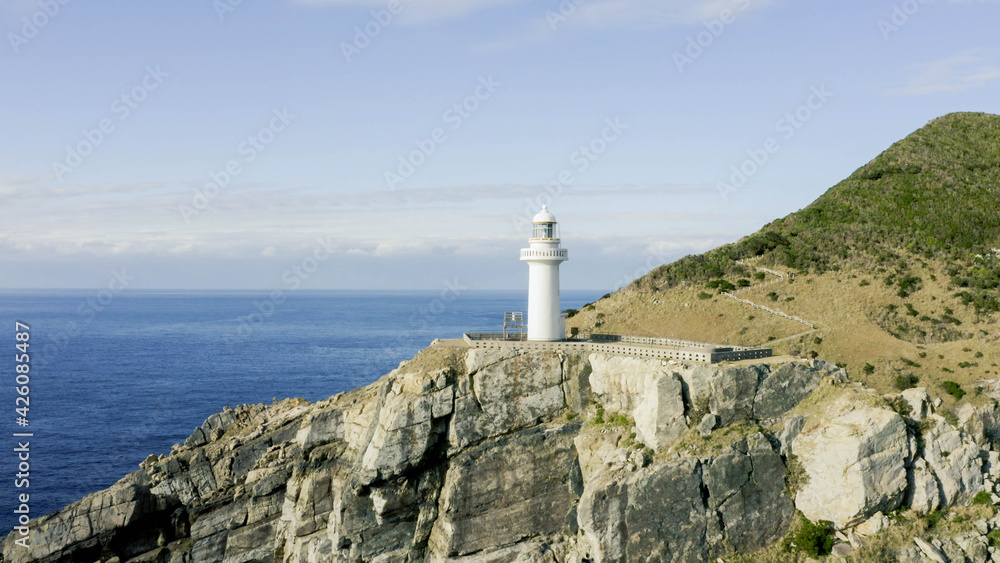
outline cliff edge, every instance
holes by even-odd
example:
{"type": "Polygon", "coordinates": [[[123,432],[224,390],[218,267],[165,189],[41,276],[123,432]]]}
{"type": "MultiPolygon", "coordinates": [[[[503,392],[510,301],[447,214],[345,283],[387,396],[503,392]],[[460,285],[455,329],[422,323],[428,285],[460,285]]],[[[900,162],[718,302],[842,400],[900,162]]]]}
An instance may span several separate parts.
{"type": "Polygon", "coordinates": [[[888,512],[905,506],[927,512],[966,502],[992,485],[989,476],[1000,468],[991,447],[1000,417],[994,404],[969,409],[959,428],[934,414],[928,397],[915,389],[898,396],[881,396],[848,380],[845,370],[815,359],[707,366],[597,354],[476,350],[435,344],[373,384],[314,403],[298,400],[238,407],[211,416],[168,456],[152,456],[115,485],[31,523],[31,549],[14,545],[15,533],[4,541],[3,562],[200,562],[394,562],[398,561],[529,562],[708,561],[730,553],[754,553],[785,537],[796,522],[796,508],[813,520],[829,520],[845,532],[872,530],[888,512]]]}

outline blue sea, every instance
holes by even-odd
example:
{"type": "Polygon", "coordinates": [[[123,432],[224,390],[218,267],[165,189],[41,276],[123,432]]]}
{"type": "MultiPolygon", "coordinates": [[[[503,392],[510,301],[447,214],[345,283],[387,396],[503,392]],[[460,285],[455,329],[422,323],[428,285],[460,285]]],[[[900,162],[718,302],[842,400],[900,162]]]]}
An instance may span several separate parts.
{"type": "MultiPolygon", "coordinates": [[[[314,401],[372,382],[438,338],[459,338],[463,332],[499,331],[505,311],[526,311],[526,292],[464,291],[364,292],[360,291],[298,292],[277,300],[265,292],[104,292],[79,290],[0,292],[0,348],[8,350],[1,355],[0,428],[6,435],[0,443],[0,505],[0,535],[15,526],[18,493],[29,493],[31,518],[44,515],[110,485],[136,468],[150,454],[170,453],[171,445],[183,441],[206,417],[230,405],[271,402],[275,398],[301,397],[314,401]],[[29,325],[30,400],[26,427],[17,426],[15,364],[15,321],[29,325]],[[30,432],[30,472],[28,488],[14,488],[17,465],[14,432],[30,432]]],[[[563,308],[577,308],[600,297],[602,291],[563,291],[563,308]]]]}

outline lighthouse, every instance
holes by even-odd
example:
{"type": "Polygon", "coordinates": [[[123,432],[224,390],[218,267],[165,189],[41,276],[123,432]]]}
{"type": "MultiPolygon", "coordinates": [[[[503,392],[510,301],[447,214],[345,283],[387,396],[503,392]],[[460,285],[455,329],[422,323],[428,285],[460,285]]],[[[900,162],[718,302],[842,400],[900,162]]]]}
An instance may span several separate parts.
{"type": "Polygon", "coordinates": [[[528,248],[521,250],[520,260],[529,264],[528,341],[559,341],[565,339],[565,319],[561,316],[559,270],[560,264],[568,259],[568,251],[560,247],[556,219],[544,205],[542,209],[533,219],[533,230],[528,248]]]}

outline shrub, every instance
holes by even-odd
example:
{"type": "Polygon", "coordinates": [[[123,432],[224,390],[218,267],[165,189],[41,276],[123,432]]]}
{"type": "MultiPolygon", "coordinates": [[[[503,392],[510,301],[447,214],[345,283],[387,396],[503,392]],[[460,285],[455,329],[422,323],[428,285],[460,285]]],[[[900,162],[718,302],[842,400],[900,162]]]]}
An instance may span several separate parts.
{"type": "Polygon", "coordinates": [[[895,380],[895,387],[901,391],[913,388],[919,382],[919,378],[915,375],[911,374],[899,374],[895,380]]]}
{"type": "Polygon", "coordinates": [[[789,454],[787,459],[785,480],[786,488],[793,497],[797,491],[807,484],[809,477],[802,464],[794,454],[789,454]]]}
{"type": "Polygon", "coordinates": [[[992,499],[990,493],[986,491],[981,491],[975,495],[973,499],[973,504],[986,505],[992,504],[992,499]]]}
{"type": "Polygon", "coordinates": [[[875,370],[875,366],[871,364],[866,363],[863,367],[863,372],[867,375],[871,375],[873,374],[875,370]]]}
{"type": "Polygon", "coordinates": [[[568,309],[563,312],[566,313],[566,318],[571,318],[578,314],[579,310],[577,309],[568,309]]]}
{"type": "Polygon", "coordinates": [[[859,287],[865,287],[870,285],[870,282],[867,280],[863,280],[859,283],[859,287]]]}
{"type": "Polygon", "coordinates": [[[753,276],[755,280],[761,281],[765,279],[765,273],[761,272],[755,272],[753,276]]]}
{"type": "Polygon", "coordinates": [[[699,292],[698,297],[700,300],[704,300],[711,299],[712,295],[708,293],[704,292],[699,292]]]}
{"type": "Polygon", "coordinates": [[[953,396],[957,400],[961,400],[966,393],[959,384],[953,381],[945,381],[941,383],[941,385],[945,392],[953,396]]]}
{"type": "Polygon", "coordinates": [[[720,293],[732,290],[736,288],[733,284],[727,281],[722,279],[712,280],[706,284],[708,288],[713,289],[718,289],[720,293]]]}
{"type": "Polygon", "coordinates": [[[767,296],[772,302],[777,302],[779,298],[778,294],[777,293],[772,291],[773,292],[768,293],[767,296]]]}
{"type": "Polygon", "coordinates": [[[928,529],[933,529],[945,517],[945,513],[940,510],[936,510],[927,514],[926,518],[928,529]]]}
{"type": "Polygon", "coordinates": [[[814,337],[813,342],[815,345],[819,345],[822,344],[823,340],[822,338],[818,337],[814,337]]]}
{"type": "Polygon", "coordinates": [[[803,517],[802,527],[796,532],[794,542],[796,547],[811,557],[821,557],[830,553],[833,545],[833,525],[830,521],[821,520],[814,524],[803,517]]]}
{"type": "Polygon", "coordinates": [[[737,286],[742,288],[743,287],[748,287],[752,284],[749,280],[745,279],[740,279],[738,280],[737,281],[737,286]]]}
{"type": "Polygon", "coordinates": [[[951,411],[946,410],[942,412],[941,411],[941,415],[948,423],[954,427],[958,427],[959,421],[957,415],[951,411]]]}

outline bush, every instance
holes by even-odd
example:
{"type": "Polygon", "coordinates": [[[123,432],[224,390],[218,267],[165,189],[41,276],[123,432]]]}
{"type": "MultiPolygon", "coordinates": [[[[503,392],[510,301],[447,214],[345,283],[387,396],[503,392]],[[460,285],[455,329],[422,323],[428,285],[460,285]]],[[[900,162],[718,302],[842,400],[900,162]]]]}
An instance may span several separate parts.
{"type": "Polygon", "coordinates": [[[953,381],[945,381],[941,383],[941,385],[945,392],[953,396],[957,400],[961,400],[966,393],[959,384],[953,381]]]}
{"type": "Polygon", "coordinates": [[[867,375],[871,375],[873,374],[875,370],[875,366],[871,364],[866,363],[863,367],[863,372],[867,375]]]}
{"type": "Polygon", "coordinates": [[[712,295],[708,293],[704,292],[699,292],[698,297],[700,300],[704,300],[711,299],[712,295]]]}
{"type": "Polygon", "coordinates": [[[913,388],[919,382],[919,378],[915,375],[911,374],[901,374],[896,377],[895,382],[895,387],[901,391],[913,388]]]}
{"type": "Polygon", "coordinates": [[[748,287],[752,284],[749,280],[745,279],[740,279],[738,280],[737,281],[737,286],[742,288],[744,287],[748,287]]]}
{"type": "Polygon", "coordinates": [[[821,520],[814,524],[803,517],[802,527],[795,533],[794,545],[799,549],[811,557],[821,557],[830,553],[833,545],[833,525],[830,521],[821,520]]]}
{"type": "Polygon", "coordinates": [[[808,483],[809,477],[800,461],[794,454],[789,454],[787,459],[785,481],[787,491],[793,496],[803,487],[808,483]]]}
{"type": "Polygon", "coordinates": [[[981,491],[975,495],[973,499],[973,504],[986,505],[992,504],[992,499],[990,493],[986,491],[981,491]]]}
{"type": "Polygon", "coordinates": [[[736,287],[731,283],[727,281],[722,279],[712,280],[706,284],[708,288],[713,289],[718,289],[720,293],[734,290],[736,287]]]}
{"type": "Polygon", "coordinates": [[[578,314],[579,310],[577,309],[568,309],[563,312],[566,314],[566,319],[571,318],[578,314]]]}
{"type": "Polygon", "coordinates": [[[778,294],[775,292],[771,292],[767,294],[767,297],[773,302],[777,302],[779,298],[778,294]]]}
{"type": "Polygon", "coordinates": [[[926,518],[928,529],[933,529],[945,516],[945,512],[940,510],[936,510],[927,514],[926,518]]]}
{"type": "Polygon", "coordinates": [[[957,428],[959,425],[959,421],[957,415],[953,412],[949,410],[946,410],[940,413],[943,418],[952,426],[957,428]]]}

